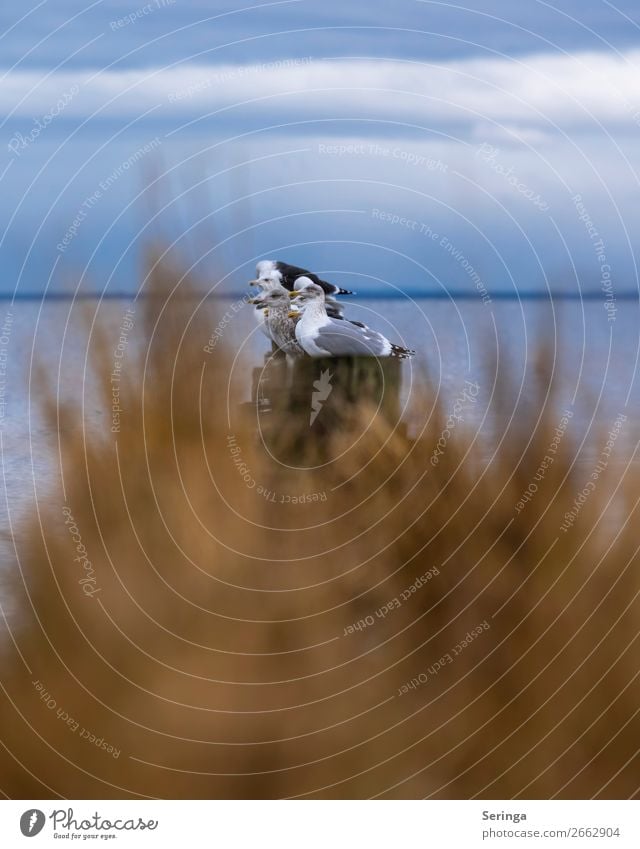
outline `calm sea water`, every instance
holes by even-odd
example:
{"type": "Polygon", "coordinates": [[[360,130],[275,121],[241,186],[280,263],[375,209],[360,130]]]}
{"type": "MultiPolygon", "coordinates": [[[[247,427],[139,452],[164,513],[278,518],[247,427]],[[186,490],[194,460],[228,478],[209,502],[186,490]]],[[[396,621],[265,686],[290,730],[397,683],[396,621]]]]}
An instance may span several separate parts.
{"type": "MultiPolygon", "coordinates": [[[[589,462],[589,450],[598,453],[598,441],[620,414],[628,416],[616,449],[615,463],[626,465],[638,440],[640,393],[637,380],[640,339],[639,305],[632,301],[621,303],[613,322],[600,302],[562,301],[552,304],[536,301],[499,301],[486,304],[478,300],[447,301],[424,298],[412,300],[369,300],[348,304],[347,312],[417,351],[417,357],[404,365],[403,399],[410,403],[428,383],[441,396],[448,410],[465,389],[465,380],[477,385],[477,400],[464,406],[465,427],[479,431],[481,438],[500,436],[507,428],[531,424],[539,410],[532,409],[532,380],[541,354],[551,363],[560,387],[554,402],[559,417],[564,409],[573,409],[572,437],[578,445],[585,437],[590,448],[583,450],[580,461],[589,462]],[[496,366],[509,376],[510,390],[500,392],[501,406],[497,405],[496,366]]],[[[29,498],[62,499],[57,474],[56,434],[44,424],[33,379],[35,366],[44,365],[53,387],[60,381],[60,394],[75,399],[79,406],[78,427],[108,416],[93,396],[91,372],[86,370],[87,323],[80,320],[78,306],[71,313],[69,302],[0,304],[0,382],[3,489],[0,510],[5,532],[17,523],[29,498]]],[[[238,368],[249,398],[250,365],[260,365],[269,344],[256,328],[251,305],[232,311],[232,301],[222,301],[217,314],[231,313],[222,331],[225,342],[243,352],[238,368]]],[[[88,302],[81,307],[112,334],[115,351],[128,301],[88,302]]],[[[137,321],[142,308],[139,304],[127,341],[132,348],[141,344],[137,321]]],[[[423,410],[418,406],[408,418],[410,428],[419,431],[423,410]]],[[[208,340],[189,337],[189,341],[201,350],[208,340]]]]}

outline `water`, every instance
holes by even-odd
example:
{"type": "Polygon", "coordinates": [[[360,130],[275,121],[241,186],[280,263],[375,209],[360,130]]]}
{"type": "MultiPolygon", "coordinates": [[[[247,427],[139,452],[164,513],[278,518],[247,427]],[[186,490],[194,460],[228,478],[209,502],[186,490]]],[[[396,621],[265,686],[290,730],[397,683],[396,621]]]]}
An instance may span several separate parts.
{"type": "MultiPolygon", "coordinates": [[[[531,382],[540,353],[545,355],[558,379],[558,393],[553,402],[559,417],[565,408],[574,411],[571,436],[578,444],[586,437],[591,449],[581,453],[581,462],[589,463],[599,450],[599,441],[620,414],[628,416],[613,461],[622,468],[629,461],[637,438],[637,420],[640,404],[637,378],[640,337],[637,302],[620,304],[614,321],[610,321],[601,301],[496,301],[484,304],[480,299],[453,302],[429,298],[349,301],[346,312],[418,351],[414,359],[404,364],[403,401],[417,401],[427,383],[440,395],[448,411],[470,381],[478,387],[476,400],[464,403],[464,426],[478,431],[482,437],[494,436],[540,412],[531,410],[531,382]],[[509,375],[510,391],[501,393],[502,407],[497,406],[496,366],[509,375]]],[[[124,314],[131,305],[129,301],[88,302],[79,308],[66,301],[5,303],[0,315],[6,329],[0,339],[0,382],[4,392],[4,416],[0,422],[4,487],[0,507],[3,527],[11,532],[31,499],[62,500],[57,465],[57,433],[44,422],[34,377],[37,366],[46,365],[48,382],[63,396],[84,405],[84,423],[104,421],[106,414],[92,392],[93,378],[85,363],[88,330],[79,313],[85,309],[112,338],[115,351],[124,314]]],[[[260,365],[269,345],[256,326],[251,305],[241,305],[223,327],[223,341],[243,352],[235,367],[249,399],[251,365],[260,365]]],[[[132,352],[141,345],[139,318],[142,307],[138,304],[128,343],[132,352]]],[[[418,403],[408,420],[415,433],[420,430],[424,411],[418,403]]],[[[189,337],[189,342],[201,350],[208,340],[189,337]]],[[[217,315],[230,311],[232,301],[222,301],[217,315]]],[[[76,421],[80,439],[83,416],[76,421]]]]}

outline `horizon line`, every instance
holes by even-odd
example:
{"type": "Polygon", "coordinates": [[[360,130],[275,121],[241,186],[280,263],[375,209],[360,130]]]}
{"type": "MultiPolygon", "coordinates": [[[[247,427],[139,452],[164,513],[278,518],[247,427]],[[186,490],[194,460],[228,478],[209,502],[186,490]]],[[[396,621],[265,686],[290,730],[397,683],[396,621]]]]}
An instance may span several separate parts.
{"type": "MultiPolygon", "coordinates": [[[[353,293],[353,296],[341,298],[341,301],[350,302],[355,298],[366,300],[401,300],[406,299],[457,300],[478,300],[486,305],[494,300],[585,300],[592,301],[606,298],[608,294],[596,289],[583,292],[569,292],[565,291],[551,292],[545,290],[499,291],[483,296],[476,292],[454,290],[450,291],[416,289],[404,291],[387,291],[365,290],[353,293]]],[[[139,293],[122,291],[104,292],[48,292],[28,292],[6,293],[0,292],[0,301],[62,301],[85,300],[136,300],[164,296],[156,293],[139,293]]],[[[205,293],[194,292],[180,296],[188,300],[194,300],[199,298],[229,300],[243,297],[235,292],[212,292],[205,293]]],[[[624,290],[616,293],[608,300],[640,300],[640,290],[624,290]]]]}

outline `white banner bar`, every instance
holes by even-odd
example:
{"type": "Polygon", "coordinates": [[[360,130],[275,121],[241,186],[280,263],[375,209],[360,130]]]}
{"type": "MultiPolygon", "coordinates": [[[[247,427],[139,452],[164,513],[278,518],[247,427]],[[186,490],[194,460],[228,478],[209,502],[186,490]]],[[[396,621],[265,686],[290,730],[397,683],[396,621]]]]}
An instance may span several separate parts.
{"type": "Polygon", "coordinates": [[[394,847],[517,847],[584,847],[640,847],[640,803],[632,801],[527,801],[523,802],[433,801],[67,801],[0,801],[0,847],[45,847],[69,844],[102,845],[107,841],[116,847],[152,847],[254,849],[383,849],[394,847]]]}

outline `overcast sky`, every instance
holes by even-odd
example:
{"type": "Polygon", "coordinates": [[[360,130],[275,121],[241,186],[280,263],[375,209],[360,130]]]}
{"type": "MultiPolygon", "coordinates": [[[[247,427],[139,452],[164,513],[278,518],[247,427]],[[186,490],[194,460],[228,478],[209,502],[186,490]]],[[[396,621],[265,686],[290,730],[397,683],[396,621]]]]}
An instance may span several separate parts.
{"type": "Polygon", "coordinates": [[[272,254],[345,275],[364,274],[367,288],[386,285],[402,265],[402,283],[408,287],[470,286],[459,256],[424,236],[428,228],[447,240],[497,288],[597,286],[600,272],[580,202],[606,243],[619,286],[636,286],[632,247],[638,236],[637,215],[640,115],[640,9],[637,2],[506,0],[449,4],[439,2],[345,3],[295,0],[238,7],[196,0],[85,3],[72,0],[4,4],[0,14],[0,111],[5,145],[0,159],[3,290],[37,290],[53,271],[53,285],[77,268],[116,287],[128,286],[141,247],[160,225],[165,237],[191,246],[228,274],[224,287],[236,288],[259,257],[272,254]],[[138,193],[152,178],[158,179],[155,192],[138,193]]]}
{"type": "Polygon", "coordinates": [[[305,55],[321,58],[350,55],[441,60],[499,52],[510,56],[535,52],[624,49],[638,44],[639,9],[635,0],[610,3],[599,0],[557,0],[549,3],[536,0],[470,0],[458,3],[373,0],[364,4],[333,0],[296,0],[239,4],[200,0],[153,0],[149,3],[121,0],[87,3],[82,0],[30,0],[20,3],[5,3],[0,13],[0,29],[5,33],[2,56],[4,66],[54,68],[62,61],[74,67],[102,67],[115,63],[119,67],[157,66],[175,62],[242,63],[305,55]],[[118,26],[117,22],[139,12],[135,22],[118,26]]]}

